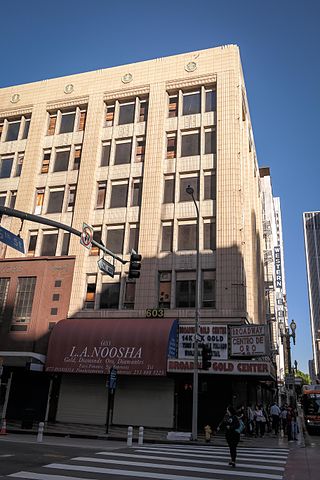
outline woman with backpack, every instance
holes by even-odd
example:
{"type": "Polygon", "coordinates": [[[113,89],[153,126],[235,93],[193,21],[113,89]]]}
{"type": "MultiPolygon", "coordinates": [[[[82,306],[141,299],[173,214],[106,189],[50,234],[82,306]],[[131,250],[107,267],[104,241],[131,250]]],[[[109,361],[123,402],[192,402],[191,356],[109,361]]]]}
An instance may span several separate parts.
{"type": "MultiPolygon", "coordinates": [[[[231,461],[229,463],[230,466],[235,467],[236,465],[237,446],[240,440],[240,433],[243,429],[244,425],[242,421],[237,417],[236,412],[233,406],[228,406],[225,418],[221,423],[221,425],[225,425],[226,429],[226,440],[228,444],[230,452],[231,461]]],[[[219,426],[217,430],[219,430],[219,426]]]]}

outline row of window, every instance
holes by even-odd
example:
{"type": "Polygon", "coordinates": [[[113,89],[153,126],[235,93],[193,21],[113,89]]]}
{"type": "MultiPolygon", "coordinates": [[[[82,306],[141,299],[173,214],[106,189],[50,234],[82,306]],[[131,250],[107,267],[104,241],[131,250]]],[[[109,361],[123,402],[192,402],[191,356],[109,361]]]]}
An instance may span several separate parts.
{"type": "MultiPolygon", "coordinates": [[[[119,275],[116,275],[112,281],[108,280],[106,276],[102,276],[102,282],[97,289],[97,275],[92,274],[87,276],[87,282],[86,293],[84,303],[84,309],[134,309],[135,301],[136,283],[127,279],[121,280],[119,275]]],[[[173,272],[159,272],[158,277],[158,308],[195,308],[196,282],[196,271],[175,271],[173,272]],[[171,281],[173,276],[174,282],[171,281]]],[[[202,297],[200,301],[201,308],[209,308],[213,309],[216,307],[215,296],[215,270],[203,270],[201,273],[201,291],[202,297]]]]}
{"type": "Polygon", "coordinates": [[[10,190],[12,191],[8,191],[0,192],[0,206],[3,206],[8,207],[14,209],[15,207],[16,199],[17,195],[17,191],[15,190],[10,190]]]}
{"type": "Polygon", "coordinates": [[[31,117],[30,115],[23,115],[23,116],[8,118],[10,119],[0,119],[0,141],[6,142],[11,141],[27,139],[30,125],[31,117]]]}
{"type": "Polygon", "coordinates": [[[16,177],[20,177],[24,158],[24,152],[18,152],[6,155],[2,155],[0,158],[0,178],[10,178],[11,176],[16,177]]]}
{"type": "MultiPolygon", "coordinates": [[[[171,220],[162,222],[161,240],[160,247],[160,251],[164,252],[181,251],[194,251],[197,247],[197,223],[196,219],[180,220],[176,222],[171,220]],[[174,245],[174,239],[176,242],[174,245]]],[[[210,250],[212,251],[216,249],[216,223],[214,218],[203,218],[202,222],[203,232],[202,238],[203,240],[203,245],[200,238],[199,250],[210,250]]]]}
{"type": "MultiPolygon", "coordinates": [[[[27,277],[18,277],[17,282],[17,289],[16,289],[11,321],[11,331],[26,331],[28,323],[30,323],[33,303],[37,278],[33,276],[27,277]]],[[[0,278],[0,323],[3,321],[5,310],[7,306],[7,300],[10,282],[10,278],[0,278]]],[[[56,302],[60,300],[60,293],[52,293],[52,301],[56,302]]],[[[54,288],[59,288],[62,284],[62,280],[55,280],[54,288]]],[[[57,315],[58,308],[51,308],[51,315],[57,315]]]]}

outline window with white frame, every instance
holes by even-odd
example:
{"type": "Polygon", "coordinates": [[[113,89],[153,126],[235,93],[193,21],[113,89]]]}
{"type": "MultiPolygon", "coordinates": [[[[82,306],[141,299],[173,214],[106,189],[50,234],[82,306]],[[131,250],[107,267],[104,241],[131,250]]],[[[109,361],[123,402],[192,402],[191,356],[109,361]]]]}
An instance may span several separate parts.
{"type": "Polygon", "coordinates": [[[116,140],[115,147],[114,165],[128,164],[131,163],[132,141],[131,137],[130,139],[116,140]]]}
{"type": "Polygon", "coordinates": [[[38,231],[36,230],[34,231],[30,231],[29,234],[29,241],[27,251],[27,256],[34,256],[36,251],[37,242],[38,236],[38,231]]]}
{"type": "Polygon", "coordinates": [[[111,141],[106,141],[108,142],[103,142],[102,145],[101,153],[100,164],[101,167],[108,166],[109,166],[110,160],[111,145],[111,141]]]}
{"type": "Polygon", "coordinates": [[[7,191],[4,191],[0,192],[0,206],[5,206],[7,197],[7,191]]]}
{"type": "Polygon", "coordinates": [[[132,180],[132,184],[131,201],[131,206],[140,206],[141,204],[142,187],[142,183],[141,178],[137,178],[132,180]]]}
{"type": "Polygon", "coordinates": [[[102,276],[102,280],[100,296],[99,309],[119,309],[120,287],[120,278],[119,274],[115,274],[114,278],[111,279],[105,275],[102,276]]]}
{"type": "Polygon", "coordinates": [[[12,323],[29,323],[31,319],[32,308],[36,284],[36,277],[18,277],[17,287],[13,311],[12,323]]]}
{"type": "MultiPolygon", "coordinates": [[[[93,226],[93,240],[99,243],[101,243],[102,235],[102,225],[98,225],[100,226],[93,226]]],[[[99,248],[96,246],[92,244],[92,246],[90,250],[90,256],[95,256],[99,255],[99,248]]]]}
{"type": "Polygon", "coordinates": [[[202,297],[201,308],[210,308],[214,309],[216,306],[216,294],[215,290],[216,286],[216,270],[202,270],[202,297]]]}
{"type": "Polygon", "coordinates": [[[171,221],[166,221],[162,223],[161,246],[160,250],[164,252],[172,252],[173,242],[173,222],[171,221]]]}
{"type": "Polygon", "coordinates": [[[145,137],[137,137],[136,141],[136,145],[135,160],[136,163],[143,162],[145,157],[145,137]]]}
{"type": "Polygon", "coordinates": [[[134,309],[135,299],[136,283],[135,281],[130,279],[126,279],[125,286],[124,298],[123,303],[123,308],[126,309],[134,309]]]}
{"type": "Polygon", "coordinates": [[[196,220],[181,220],[178,224],[178,251],[191,250],[196,250],[197,243],[196,241],[197,227],[196,220]]]}
{"type": "Polygon", "coordinates": [[[183,115],[186,115],[197,114],[201,112],[201,93],[200,89],[195,91],[189,92],[183,92],[182,96],[183,100],[183,115]]]}
{"type": "Polygon", "coordinates": [[[205,154],[216,154],[216,130],[213,126],[212,128],[206,128],[205,131],[205,154]]]}
{"type": "Polygon", "coordinates": [[[206,250],[212,250],[212,251],[216,249],[216,224],[215,219],[210,218],[208,219],[204,219],[203,222],[203,243],[204,241],[203,248],[206,250]]]}
{"type": "Polygon", "coordinates": [[[97,182],[97,196],[95,209],[104,209],[105,205],[106,192],[107,186],[107,182],[105,181],[101,181],[103,182],[97,182]]]}
{"type": "Polygon", "coordinates": [[[192,131],[187,131],[181,132],[181,157],[200,155],[200,131],[198,130],[190,130],[192,131]]]}
{"type": "Polygon", "coordinates": [[[9,154],[11,155],[2,155],[0,158],[0,178],[10,178],[11,176],[12,168],[14,160],[14,154],[9,154]]]}
{"type": "Polygon", "coordinates": [[[166,136],[167,138],[166,157],[167,159],[171,159],[176,158],[177,150],[177,132],[167,132],[166,136]]]}
{"type": "Polygon", "coordinates": [[[86,290],[84,302],[84,309],[91,310],[95,308],[96,292],[97,275],[95,274],[89,274],[87,275],[86,284],[86,290]]]}
{"type": "Polygon", "coordinates": [[[34,213],[38,215],[40,215],[42,212],[44,201],[45,188],[39,188],[37,190],[36,188],[36,193],[35,208],[34,213]]]}
{"type": "Polygon", "coordinates": [[[205,171],[204,174],[204,186],[203,199],[206,200],[215,200],[216,198],[216,178],[215,171],[205,171]]]}
{"type": "Polygon", "coordinates": [[[138,251],[139,237],[139,224],[130,224],[129,227],[129,239],[128,244],[127,253],[131,253],[132,249],[136,251],[138,251]]]}
{"type": "Polygon", "coordinates": [[[139,122],[145,122],[147,121],[148,111],[148,100],[146,99],[139,99],[139,122]]]}
{"type": "Polygon", "coordinates": [[[15,177],[19,177],[21,174],[24,157],[24,152],[18,152],[17,157],[16,167],[15,172],[15,177]]]}
{"type": "Polygon", "coordinates": [[[41,256],[55,256],[56,254],[57,245],[58,239],[58,231],[56,230],[44,230],[43,232],[41,244],[41,256]]]}
{"type": "Polygon", "coordinates": [[[67,256],[69,252],[70,238],[70,233],[66,232],[64,232],[63,235],[61,250],[61,255],[63,256],[67,256]]]}
{"type": "Polygon", "coordinates": [[[134,123],[135,113],[135,101],[133,100],[131,101],[123,102],[119,103],[119,110],[118,125],[129,124],[134,123]]]}
{"type": "Polygon", "coordinates": [[[120,225],[108,225],[107,228],[106,245],[108,249],[117,254],[123,254],[124,236],[125,229],[123,224],[120,225]]]}
{"type": "Polygon", "coordinates": [[[62,148],[56,149],[55,154],[54,165],[53,172],[67,171],[69,166],[69,162],[70,156],[71,147],[66,147],[68,148],[62,148]]]}
{"type": "Polygon", "coordinates": [[[11,192],[10,190],[10,199],[9,208],[10,208],[14,209],[15,207],[16,199],[17,195],[17,191],[16,190],[12,190],[11,192]]]}
{"type": "Polygon", "coordinates": [[[50,149],[45,149],[43,152],[42,164],[41,169],[41,174],[46,174],[49,172],[49,168],[51,155],[52,150],[50,149]]]}
{"type": "Polygon", "coordinates": [[[104,126],[109,127],[114,125],[115,108],[115,104],[107,104],[106,106],[105,121],[104,126]]]}
{"type": "Polygon", "coordinates": [[[193,195],[196,201],[197,200],[199,199],[199,178],[198,173],[192,172],[194,173],[185,173],[180,175],[180,190],[179,201],[182,202],[192,202],[192,195],[188,194],[187,191],[188,186],[192,187],[194,192],[193,195]]]}
{"type": "Polygon", "coordinates": [[[81,107],[75,107],[68,109],[59,109],[48,113],[48,124],[47,135],[51,135],[69,133],[76,131],[82,131],[85,129],[86,113],[86,107],[85,106],[81,107]]]}
{"type": "Polygon", "coordinates": [[[6,142],[27,139],[29,130],[31,115],[22,115],[22,116],[3,119],[0,120],[0,137],[1,141],[6,142]]]}
{"type": "Polygon", "coordinates": [[[61,213],[63,210],[63,203],[64,199],[65,187],[56,187],[54,188],[50,188],[49,191],[49,198],[47,208],[47,212],[48,214],[55,213],[61,213]]]}
{"type": "Polygon", "coordinates": [[[195,306],[196,279],[196,271],[176,271],[176,282],[175,286],[176,294],[175,302],[176,304],[176,308],[194,308],[195,306]]]}
{"type": "Polygon", "coordinates": [[[165,204],[170,203],[174,203],[175,197],[175,176],[176,175],[173,174],[169,175],[165,175],[164,178],[164,184],[163,203],[165,204]]]}
{"type": "Polygon", "coordinates": [[[128,180],[124,180],[122,181],[116,181],[112,182],[111,194],[110,203],[110,208],[118,208],[125,207],[127,206],[128,188],[128,180]]]}
{"type": "Polygon", "coordinates": [[[177,117],[178,115],[178,94],[176,93],[172,94],[169,94],[168,97],[168,117],[170,118],[177,117]]]}
{"type": "Polygon", "coordinates": [[[75,185],[69,185],[68,188],[68,193],[67,210],[68,212],[72,212],[74,209],[76,197],[76,192],[77,186],[75,185]]]}
{"type": "Polygon", "coordinates": [[[158,304],[159,308],[170,308],[171,302],[171,271],[160,271],[159,274],[159,289],[158,304]]]}

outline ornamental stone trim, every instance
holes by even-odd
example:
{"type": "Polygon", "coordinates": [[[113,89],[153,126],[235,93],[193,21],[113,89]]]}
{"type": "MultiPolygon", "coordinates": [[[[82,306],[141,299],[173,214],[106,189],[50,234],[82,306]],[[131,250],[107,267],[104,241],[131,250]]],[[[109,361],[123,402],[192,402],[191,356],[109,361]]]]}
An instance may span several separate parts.
{"type": "Polygon", "coordinates": [[[103,98],[105,102],[105,100],[112,100],[116,99],[132,97],[133,96],[144,95],[149,94],[150,88],[149,86],[141,86],[143,87],[127,90],[117,90],[110,92],[106,93],[103,98]]]}
{"type": "Polygon", "coordinates": [[[82,104],[87,104],[89,101],[89,97],[79,97],[68,101],[62,100],[58,102],[57,101],[50,103],[49,101],[47,104],[47,109],[52,110],[64,108],[72,106],[78,106],[82,104]]]}
{"type": "Polygon", "coordinates": [[[180,79],[166,82],[166,88],[169,90],[173,89],[177,89],[192,86],[197,86],[200,84],[204,85],[206,84],[215,83],[217,80],[217,75],[203,75],[205,76],[200,76],[194,77],[191,79],[180,79]]]}

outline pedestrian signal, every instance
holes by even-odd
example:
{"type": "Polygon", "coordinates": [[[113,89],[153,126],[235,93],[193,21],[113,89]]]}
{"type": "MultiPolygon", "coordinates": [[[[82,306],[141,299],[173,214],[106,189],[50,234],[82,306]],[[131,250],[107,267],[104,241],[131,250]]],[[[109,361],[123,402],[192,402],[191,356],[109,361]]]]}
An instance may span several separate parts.
{"type": "Polygon", "coordinates": [[[211,366],[211,362],[212,354],[211,346],[208,344],[203,344],[202,349],[202,369],[205,370],[209,370],[211,366]]]}

